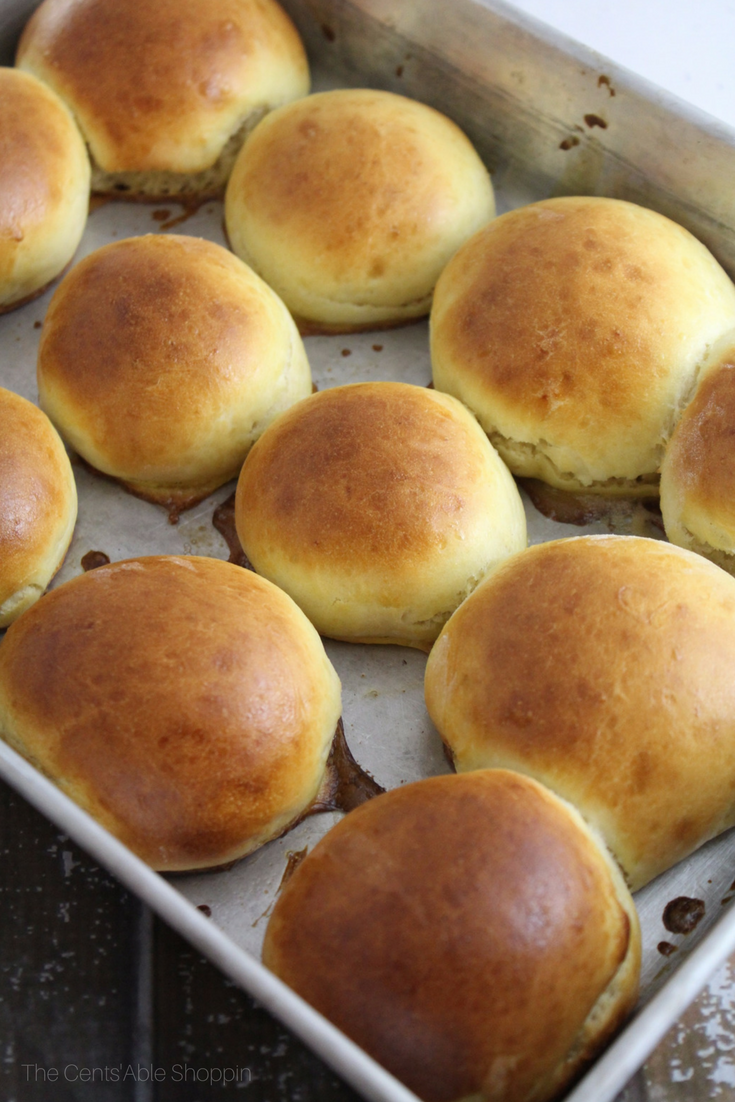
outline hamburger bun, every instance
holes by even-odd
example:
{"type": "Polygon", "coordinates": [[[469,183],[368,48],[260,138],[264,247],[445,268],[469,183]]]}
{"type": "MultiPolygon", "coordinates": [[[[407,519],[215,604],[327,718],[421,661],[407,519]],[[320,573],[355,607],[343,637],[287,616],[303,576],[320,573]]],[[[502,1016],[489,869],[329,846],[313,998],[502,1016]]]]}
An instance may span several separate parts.
{"type": "Polygon", "coordinates": [[[61,564],[71,539],[77,514],[77,493],[71,466],[62,442],[46,415],[29,401],[0,387],[0,628],[5,628],[38,599],[61,564]]]}
{"type": "Polygon", "coordinates": [[[131,199],[204,198],[221,194],[245,134],[266,111],[309,92],[309,70],[301,41],[289,18],[273,0],[163,0],[45,0],[30,19],[19,43],[16,65],[33,73],[54,89],[72,111],[88,144],[93,165],[92,190],[131,199]]]}
{"type": "Polygon", "coordinates": [[[640,936],[635,909],[618,869],[575,811],[531,779],[509,772],[485,770],[464,776],[443,776],[400,787],[358,808],[334,827],[297,868],[278,897],[267,931],[262,955],[265,964],[427,1102],[503,1099],[543,1101],[555,1096],[585,1065],[631,1010],[636,998],[640,958],[640,936]]]}
{"type": "Polygon", "coordinates": [[[55,589],[9,630],[0,649],[0,730],[7,741],[145,861],[158,870],[177,871],[221,866],[245,855],[289,828],[316,797],[340,712],[340,683],[313,628],[287,596],[250,572],[216,559],[162,556],[130,560],[98,568],[55,589]]]}
{"type": "Polygon", "coordinates": [[[471,409],[514,474],[539,479],[562,490],[626,497],[656,497],[662,453],[683,405],[688,401],[709,346],[735,324],[735,287],[708,250],[686,230],[651,210],[611,198],[576,197],[545,200],[510,212],[486,226],[460,250],[443,272],[435,293],[431,319],[431,351],[435,387],[460,399],[471,409]]]}
{"type": "Polygon", "coordinates": [[[667,536],[671,542],[706,556],[731,574],[735,574],[735,462],[731,443],[735,430],[735,332],[730,332],[713,347],[694,396],[682,415],[666,450],[661,470],[661,510],[667,536]]]}
{"type": "Polygon", "coordinates": [[[69,112],[57,96],[32,75],[0,67],[0,313],[8,311],[37,296],[59,275],[73,257],[85,228],[89,206],[90,166],[83,140],[69,112]]]}
{"type": "Polygon", "coordinates": [[[241,473],[236,494],[236,527],[243,549],[256,570],[288,592],[323,635],[354,642],[396,643],[427,650],[452,612],[494,564],[526,545],[525,513],[514,481],[472,416],[456,400],[428,389],[395,382],[372,382],[324,390],[292,408],[272,425],[253,449],[241,473]]]}
{"type": "Polygon", "coordinates": [[[304,331],[344,332],[403,323],[428,313],[435,281],[454,251],[496,212],[490,177],[468,139],[451,120],[421,103],[382,91],[355,89],[324,92],[278,110],[258,125],[246,142],[234,168],[225,198],[225,221],[232,248],[279,293],[304,331]]]}
{"type": "Polygon", "coordinates": [[[735,580],[700,557],[662,542],[623,536],[590,536],[538,545],[502,564],[453,616],[435,644],[427,664],[425,686],[427,708],[459,771],[496,767],[515,769],[539,780],[574,805],[605,839],[634,891],[735,822],[735,580]]]}
{"type": "Polygon", "coordinates": [[[127,489],[146,499],[180,509],[191,506],[237,474],[253,441],[280,412],[311,392],[311,376],[303,345],[285,306],[259,278],[224,248],[203,240],[181,236],[148,235],[105,245],[75,266],[55,292],[44,323],[38,357],[39,400],[68,443],[93,467],[121,481],[127,489]]]}

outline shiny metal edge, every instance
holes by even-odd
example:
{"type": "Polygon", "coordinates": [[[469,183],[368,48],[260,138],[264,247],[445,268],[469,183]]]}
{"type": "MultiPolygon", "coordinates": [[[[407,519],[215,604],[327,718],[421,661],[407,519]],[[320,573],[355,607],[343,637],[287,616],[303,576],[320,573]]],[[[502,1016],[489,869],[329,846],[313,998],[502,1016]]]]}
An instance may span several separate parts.
{"type": "Polygon", "coordinates": [[[337,67],[348,83],[367,83],[415,97],[446,112],[470,135],[502,188],[533,199],[566,194],[597,194],[626,199],[657,210],[685,226],[703,241],[732,275],[735,268],[735,130],[499,0],[299,0],[281,0],[301,32],[312,59],[337,67]]]}
{"type": "Polygon", "coordinates": [[[609,1102],[626,1084],[701,990],[714,972],[735,950],[735,908],[731,905],[714,926],[647,1004],[631,1020],[625,1028],[598,1059],[580,1082],[565,1098],[564,1102],[609,1102]]]}
{"type": "Polygon", "coordinates": [[[262,1006],[275,1015],[334,1070],[371,1102],[420,1102],[415,1095],[253,957],[222,932],[162,876],[154,871],[6,744],[0,740],[0,776],[130,890],[143,900],[166,922],[176,930],[236,983],[246,989],[262,1006]]]}

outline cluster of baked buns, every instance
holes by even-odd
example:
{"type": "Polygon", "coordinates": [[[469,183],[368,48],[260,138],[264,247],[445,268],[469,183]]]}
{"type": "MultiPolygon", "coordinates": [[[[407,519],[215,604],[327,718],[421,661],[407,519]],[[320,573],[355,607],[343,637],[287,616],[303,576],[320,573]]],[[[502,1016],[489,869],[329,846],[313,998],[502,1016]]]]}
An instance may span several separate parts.
{"type": "Polygon", "coordinates": [[[393,94],[365,89],[309,94],[308,64],[295,28],[273,0],[44,0],[21,37],[17,69],[1,71],[0,309],[36,296],[70,264],[83,233],[90,190],[118,198],[194,202],[222,195],[229,250],[192,236],[152,234],[111,243],[82,258],[59,283],[45,317],[38,358],[39,408],[0,390],[0,628],[13,622],[0,648],[0,730],[5,738],[147,862],[164,872],[223,867],[286,831],[323,801],[341,708],[340,684],[319,637],[429,650],[425,702],[457,772],[384,793],[348,814],[299,866],[279,896],[267,932],[263,959],[280,976],[426,1100],[549,1100],[576,1076],[636,1004],[641,938],[631,893],[735,821],[735,580],[728,574],[735,548],[729,441],[735,410],[735,287],[706,247],[662,215],[612,198],[552,198],[496,217],[491,179],[467,137],[437,110],[393,94]],[[153,556],[106,565],[60,586],[35,605],[67,551],[76,516],[75,481],[61,438],[89,465],[175,516],[236,476],[235,526],[252,570],[209,558],[153,556]],[[433,388],[366,381],[314,393],[303,336],[402,325],[430,313],[433,388]],[[627,502],[659,495],[667,534],[683,548],[628,536],[584,537],[527,548],[525,510],[513,476],[538,480],[569,501],[627,502]]]}

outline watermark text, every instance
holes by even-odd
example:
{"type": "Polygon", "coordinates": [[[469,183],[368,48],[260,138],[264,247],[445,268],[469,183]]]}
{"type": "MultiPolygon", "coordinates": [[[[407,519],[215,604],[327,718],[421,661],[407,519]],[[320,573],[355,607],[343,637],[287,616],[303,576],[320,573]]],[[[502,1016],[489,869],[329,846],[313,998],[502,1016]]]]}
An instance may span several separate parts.
{"type": "Polygon", "coordinates": [[[234,1083],[246,1085],[251,1082],[250,1068],[237,1066],[209,1067],[177,1064],[167,1067],[150,1064],[123,1064],[99,1066],[90,1066],[72,1063],[57,1067],[30,1063],[21,1065],[26,1082],[54,1083],[59,1082],[107,1083],[124,1082],[161,1082],[213,1084],[229,1085],[234,1083]]]}

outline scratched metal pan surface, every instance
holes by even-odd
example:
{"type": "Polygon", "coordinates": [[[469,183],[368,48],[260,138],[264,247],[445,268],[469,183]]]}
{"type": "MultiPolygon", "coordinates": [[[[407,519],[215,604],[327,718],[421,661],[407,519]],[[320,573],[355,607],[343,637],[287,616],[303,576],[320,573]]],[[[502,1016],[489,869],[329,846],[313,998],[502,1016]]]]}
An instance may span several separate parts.
{"type": "MultiPolygon", "coordinates": [[[[458,121],[472,137],[493,172],[501,210],[554,194],[597,193],[635,200],[670,215],[700,236],[733,275],[735,266],[735,133],[507,6],[459,0],[285,0],[309,47],[318,88],[344,83],[388,87],[434,104],[458,121]]],[[[0,741],[0,774],[308,1043],[366,1098],[397,1102],[415,1097],[262,967],[258,960],[265,927],[290,852],[312,846],[336,820],[334,812],[314,817],[228,871],[167,879],[152,872],[0,741]],[[196,908],[203,903],[211,909],[211,919],[196,908]]],[[[606,1102],[614,1097],[722,961],[735,950],[735,913],[728,905],[735,861],[735,831],[714,841],[636,895],[644,936],[642,998],[636,1017],[569,1095],[570,1102],[606,1102]],[[661,921],[666,903],[680,895],[704,900],[705,915],[690,935],[672,935],[661,921]],[[675,947],[668,957],[658,951],[662,941],[675,947]]],[[[326,647],[343,681],[345,731],[358,761],[387,788],[446,771],[447,764],[423,703],[424,654],[404,648],[356,646],[327,642],[326,647]]],[[[211,523],[215,507],[233,491],[228,485],[171,525],[161,509],[139,500],[77,465],[80,511],[73,543],[55,585],[81,572],[81,558],[90,550],[105,552],[113,561],[142,553],[190,553],[227,557],[226,545],[211,523]]],[[[397,379],[424,385],[431,379],[426,322],[402,329],[352,336],[306,338],[307,350],[318,388],[365,379],[397,379]]],[[[109,241],[147,232],[182,232],[224,243],[221,204],[211,202],[173,227],[180,209],[110,203],[93,210],[77,259],[109,241]]],[[[49,294],[0,319],[0,383],[36,401],[35,358],[49,294]]],[[[10,61],[14,40],[33,3],[0,2],[0,55],[10,61]]],[[[545,519],[526,502],[531,543],[583,531],[545,519]]],[[[598,523],[582,530],[603,531],[598,523]]]]}

